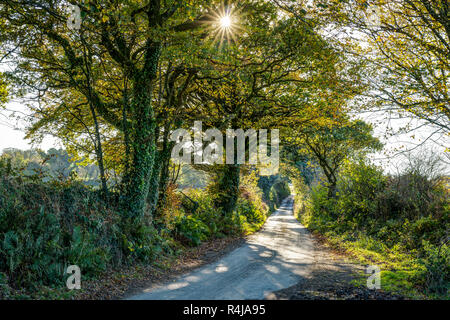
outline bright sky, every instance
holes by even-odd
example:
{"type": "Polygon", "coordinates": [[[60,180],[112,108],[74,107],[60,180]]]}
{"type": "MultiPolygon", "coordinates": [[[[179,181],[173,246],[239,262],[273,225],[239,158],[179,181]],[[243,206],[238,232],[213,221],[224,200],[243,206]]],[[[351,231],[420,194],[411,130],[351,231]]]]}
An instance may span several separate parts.
{"type": "Polygon", "coordinates": [[[26,107],[18,102],[11,102],[6,105],[5,110],[0,109],[0,152],[6,148],[15,148],[25,150],[25,149],[36,148],[47,150],[53,147],[59,148],[62,146],[58,144],[57,139],[50,136],[46,137],[40,145],[31,145],[31,141],[25,139],[25,124],[16,120],[12,115],[14,111],[21,115],[22,113],[29,114],[29,112],[26,107]]]}
{"type": "MultiPolygon", "coordinates": [[[[430,137],[434,130],[428,126],[424,126],[412,133],[396,135],[387,139],[384,136],[387,127],[391,127],[397,129],[411,121],[411,119],[391,120],[385,119],[384,115],[377,113],[363,113],[356,116],[374,125],[374,135],[378,137],[385,145],[385,153],[376,154],[372,158],[387,171],[391,172],[395,172],[400,163],[405,161],[404,157],[393,151],[397,148],[403,146],[402,150],[413,148],[426,139],[430,137]]],[[[31,145],[31,141],[25,139],[25,123],[16,121],[14,117],[9,116],[15,111],[17,116],[30,113],[21,101],[15,101],[7,104],[5,110],[0,109],[0,152],[6,148],[16,148],[21,149],[38,148],[47,150],[53,147],[59,148],[63,147],[56,138],[47,136],[40,145],[31,145]]],[[[423,147],[419,148],[416,152],[427,149],[434,153],[443,154],[445,147],[450,147],[450,137],[441,135],[433,135],[431,139],[427,140],[423,147]]],[[[7,66],[4,64],[0,66],[0,71],[5,71],[7,66]]],[[[413,120],[416,126],[420,123],[416,120],[413,120]]],[[[450,173],[450,164],[447,164],[449,175],[450,173]]]]}
{"type": "Polygon", "coordinates": [[[374,136],[378,137],[385,145],[383,151],[370,156],[375,163],[383,167],[384,171],[394,173],[403,168],[406,163],[406,157],[408,149],[412,155],[425,156],[432,153],[440,157],[445,161],[442,165],[446,174],[450,174],[450,164],[444,155],[445,148],[450,146],[450,137],[436,132],[437,128],[429,126],[423,121],[411,118],[401,119],[388,119],[385,115],[378,113],[359,114],[358,118],[373,124],[374,130],[374,136]],[[386,138],[385,134],[389,128],[395,132],[409,123],[412,128],[419,128],[408,133],[396,134],[386,138]]]}
{"type": "MultiPolygon", "coordinates": [[[[425,126],[411,133],[398,135],[386,139],[383,137],[387,127],[390,126],[396,129],[406,124],[409,120],[386,120],[383,115],[375,113],[357,115],[358,117],[366,121],[374,124],[374,134],[382,140],[385,144],[385,150],[387,154],[381,153],[373,155],[372,158],[388,172],[396,172],[405,160],[403,156],[398,154],[393,157],[391,156],[397,154],[393,150],[403,145],[403,150],[407,148],[412,148],[427,138],[433,133],[433,129],[425,126]]],[[[48,136],[43,140],[42,144],[36,145],[31,145],[31,141],[25,139],[25,123],[17,121],[9,116],[14,111],[20,114],[30,114],[26,107],[18,101],[8,103],[5,110],[0,110],[0,151],[6,148],[28,149],[33,148],[38,148],[47,150],[53,147],[58,148],[63,147],[55,137],[48,136]]],[[[432,137],[439,143],[428,140],[423,147],[418,149],[416,152],[420,152],[424,148],[429,150],[434,153],[443,154],[444,150],[444,146],[450,146],[450,137],[436,135],[432,137]]],[[[447,173],[450,173],[450,165],[448,165],[447,173]]],[[[411,121],[417,126],[418,122],[414,120],[411,121]]]]}

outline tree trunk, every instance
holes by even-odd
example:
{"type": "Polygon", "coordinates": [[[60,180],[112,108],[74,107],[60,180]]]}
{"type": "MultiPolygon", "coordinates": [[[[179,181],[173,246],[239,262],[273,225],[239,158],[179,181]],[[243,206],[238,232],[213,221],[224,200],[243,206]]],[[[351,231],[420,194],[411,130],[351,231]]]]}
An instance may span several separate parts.
{"type": "Polygon", "coordinates": [[[133,115],[132,123],[133,129],[130,135],[130,142],[133,154],[130,170],[125,180],[127,183],[123,206],[125,210],[125,216],[132,219],[136,222],[140,222],[144,215],[149,194],[149,189],[151,192],[150,198],[152,198],[156,188],[150,189],[150,181],[156,154],[156,145],[155,136],[156,122],[152,105],[152,96],[153,82],[156,77],[157,66],[159,60],[160,48],[160,44],[152,44],[147,53],[146,64],[133,78],[133,95],[130,107],[130,114],[133,115]]]}
{"type": "MultiPolygon", "coordinates": [[[[159,179],[158,192],[158,197],[156,205],[156,210],[160,210],[164,207],[165,203],[166,195],[166,190],[168,185],[169,179],[169,167],[171,155],[171,151],[174,145],[174,142],[169,142],[166,146],[162,154],[161,161],[161,165],[159,173],[160,175],[159,179]]],[[[158,214],[158,212],[155,213],[158,214]]]]}
{"type": "Polygon", "coordinates": [[[150,180],[150,186],[148,202],[149,202],[150,210],[151,214],[154,215],[156,210],[156,207],[158,202],[159,194],[160,174],[162,166],[162,161],[163,161],[162,157],[163,155],[161,151],[156,151],[155,161],[152,170],[152,172],[150,180]]]}
{"type": "Polygon", "coordinates": [[[232,213],[236,206],[237,201],[239,194],[240,172],[240,165],[235,164],[231,165],[226,163],[217,173],[214,184],[211,189],[212,193],[217,195],[214,202],[216,208],[221,209],[224,215],[228,215],[232,213]]]}
{"type": "Polygon", "coordinates": [[[96,113],[94,108],[93,107],[90,103],[90,107],[94,122],[95,126],[95,146],[94,144],[96,154],[98,167],[99,167],[102,190],[103,196],[107,197],[108,195],[107,181],[106,180],[104,165],[103,154],[99,126],[96,113]]]}
{"type": "Polygon", "coordinates": [[[336,182],[331,182],[333,183],[329,183],[328,188],[328,198],[332,198],[336,197],[336,182]]]}

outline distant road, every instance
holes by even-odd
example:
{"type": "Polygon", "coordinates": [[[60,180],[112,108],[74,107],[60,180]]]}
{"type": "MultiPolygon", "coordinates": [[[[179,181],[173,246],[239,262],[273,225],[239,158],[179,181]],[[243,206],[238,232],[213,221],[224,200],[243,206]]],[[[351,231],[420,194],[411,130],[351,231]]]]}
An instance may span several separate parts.
{"type": "Polygon", "coordinates": [[[257,299],[262,299],[269,293],[296,284],[304,276],[310,272],[314,262],[314,248],[312,240],[307,230],[294,218],[292,210],[293,204],[293,198],[291,196],[284,200],[282,206],[268,218],[262,230],[248,237],[247,241],[240,247],[234,250],[216,262],[204,266],[180,277],[169,283],[145,289],[141,293],[128,298],[132,300],[196,300],[257,299]]]}

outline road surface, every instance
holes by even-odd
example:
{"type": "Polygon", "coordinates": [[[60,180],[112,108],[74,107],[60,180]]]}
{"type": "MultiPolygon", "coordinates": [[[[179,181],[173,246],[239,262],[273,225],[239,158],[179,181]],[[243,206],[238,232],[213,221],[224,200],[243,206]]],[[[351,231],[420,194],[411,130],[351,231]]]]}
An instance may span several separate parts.
{"type": "Polygon", "coordinates": [[[180,277],[171,282],[145,289],[141,293],[128,298],[132,300],[195,300],[262,299],[271,292],[294,285],[304,276],[311,272],[314,261],[314,248],[312,240],[307,230],[294,218],[292,210],[293,198],[291,196],[284,200],[280,208],[268,218],[263,228],[258,232],[248,237],[247,241],[240,247],[227,254],[219,260],[180,277]]]}

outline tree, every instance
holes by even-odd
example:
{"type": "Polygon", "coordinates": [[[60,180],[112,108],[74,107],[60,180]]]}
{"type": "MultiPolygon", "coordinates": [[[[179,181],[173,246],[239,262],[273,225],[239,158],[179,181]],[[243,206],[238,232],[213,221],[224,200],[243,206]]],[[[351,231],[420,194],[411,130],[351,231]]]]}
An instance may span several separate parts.
{"type": "MultiPolygon", "coordinates": [[[[276,16],[277,7],[267,5],[264,11],[260,9],[246,26],[247,34],[239,38],[237,42],[218,52],[215,59],[211,59],[209,68],[203,69],[196,75],[193,88],[188,96],[188,103],[192,105],[192,112],[186,113],[191,122],[202,116],[204,128],[215,127],[222,131],[224,135],[227,128],[248,130],[262,128],[266,129],[279,128],[285,125],[290,125],[290,119],[297,118],[306,121],[319,118],[325,114],[318,109],[311,110],[309,100],[312,97],[334,89],[337,57],[319,35],[311,31],[309,27],[295,19],[276,16]]],[[[216,206],[226,214],[233,212],[238,194],[241,165],[235,164],[218,164],[201,168],[208,171],[213,177],[210,190],[216,197],[216,206]]]]}
{"type": "Polygon", "coordinates": [[[294,152],[308,154],[315,160],[322,170],[328,182],[329,193],[329,197],[333,197],[336,191],[337,173],[344,160],[360,154],[382,149],[382,145],[377,138],[372,136],[372,126],[360,120],[349,121],[345,119],[334,124],[323,126],[310,126],[304,127],[299,130],[293,130],[289,145],[299,148],[294,152]]]}
{"type": "Polygon", "coordinates": [[[314,1],[298,0],[295,4],[288,0],[275,0],[283,11],[302,20],[307,16],[314,17],[321,29],[325,31],[336,50],[348,56],[351,63],[358,62],[364,66],[364,76],[361,80],[361,84],[365,84],[369,90],[359,96],[359,110],[365,108],[386,113],[387,117],[408,119],[412,116],[420,122],[414,129],[407,125],[403,128],[409,132],[429,125],[433,130],[425,141],[436,135],[449,136],[449,108],[448,86],[450,46],[449,5],[447,0],[321,0],[314,1]]]}
{"type": "MultiPolygon", "coordinates": [[[[6,104],[6,99],[8,95],[6,88],[6,81],[4,76],[2,72],[0,72],[0,108],[5,102],[6,104]]],[[[9,56],[10,52],[8,51],[3,51],[0,46],[0,64],[9,56]]],[[[4,22],[5,21],[0,18],[0,30],[4,30],[4,22]]],[[[0,43],[2,40],[3,36],[0,35],[0,43]]]]}
{"type": "MultiPolygon", "coordinates": [[[[150,183],[156,155],[157,124],[154,106],[154,90],[163,43],[166,38],[174,39],[178,33],[185,33],[192,29],[190,18],[199,15],[201,0],[194,6],[178,1],[165,2],[154,0],[144,3],[137,1],[120,2],[116,1],[101,2],[93,1],[73,2],[80,8],[82,20],[79,29],[69,29],[65,1],[48,1],[36,3],[24,1],[4,1],[0,6],[0,16],[6,36],[2,38],[2,47],[7,50],[16,48],[16,71],[9,76],[20,86],[36,93],[36,101],[45,102],[47,107],[44,117],[48,124],[57,123],[63,114],[71,113],[73,119],[78,112],[83,118],[76,124],[92,131],[95,137],[93,142],[98,158],[101,153],[100,132],[125,135],[130,161],[123,179],[124,200],[122,204],[124,218],[138,225],[143,215],[149,193],[155,192],[150,183]],[[71,102],[74,96],[78,97],[78,105],[71,102]]],[[[37,113],[42,111],[35,107],[37,113]]]]}
{"type": "MultiPolygon", "coordinates": [[[[337,64],[341,62],[338,55],[314,29],[314,25],[291,17],[278,14],[277,7],[270,3],[257,1],[242,1],[234,3],[242,19],[237,41],[231,41],[232,34],[228,35],[226,49],[213,41],[217,35],[210,28],[218,19],[212,14],[219,1],[197,1],[183,4],[178,1],[111,1],[105,2],[93,1],[76,2],[81,12],[80,28],[69,28],[63,1],[43,1],[39,3],[6,0],[0,7],[0,19],[5,22],[1,27],[5,32],[0,41],[2,50],[14,52],[15,71],[8,75],[18,88],[14,94],[20,94],[23,89],[35,94],[34,104],[30,105],[37,120],[30,125],[29,136],[36,136],[49,132],[61,137],[70,151],[96,156],[105,192],[108,169],[112,169],[121,176],[121,205],[124,220],[136,226],[141,223],[147,206],[154,212],[167,183],[172,145],[168,138],[169,132],[175,128],[192,126],[192,120],[204,120],[206,126],[213,126],[224,130],[228,127],[247,129],[287,127],[327,115],[328,106],[326,102],[336,90],[352,95],[353,84],[342,80],[337,64]],[[311,108],[311,100],[316,101],[311,108]]],[[[233,180],[233,190],[231,194],[235,199],[239,184],[239,164],[221,171],[233,180]]]]}
{"type": "Polygon", "coordinates": [[[321,1],[313,8],[308,8],[308,12],[319,13],[324,26],[328,26],[334,34],[339,34],[335,45],[341,47],[341,51],[356,58],[366,66],[366,75],[362,80],[371,90],[363,96],[371,99],[370,104],[365,98],[364,105],[399,116],[414,116],[437,129],[431,135],[439,133],[449,136],[450,108],[448,90],[450,43],[449,5],[447,0],[366,0],[362,1],[342,0],[321,1]]]}
{"type": "Polygon", "coordinates": [[[375,88],[381,92],[376,96],[389,104],[395,105],[401,109],[422,119],[450,134],[450,102],[448,94],[448,80],[450,69],[449,61],[450,51],[450,40],[449,5],[447,0],[432,1],[428,0],[398,0],[394,1],[376,1],[370,2],[372,9],[376,9],[379,16],[374,23],[356,24],[358,28],[366,34],[370,45],[369,51],[366,55],[381,73],[375,88]]]}

